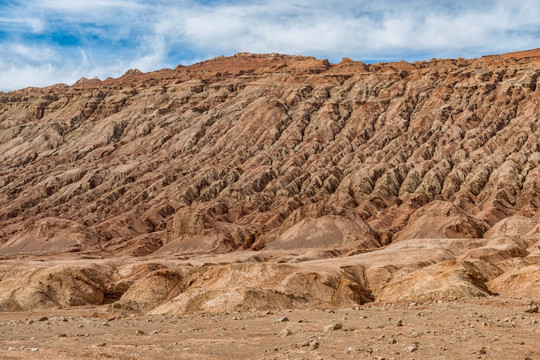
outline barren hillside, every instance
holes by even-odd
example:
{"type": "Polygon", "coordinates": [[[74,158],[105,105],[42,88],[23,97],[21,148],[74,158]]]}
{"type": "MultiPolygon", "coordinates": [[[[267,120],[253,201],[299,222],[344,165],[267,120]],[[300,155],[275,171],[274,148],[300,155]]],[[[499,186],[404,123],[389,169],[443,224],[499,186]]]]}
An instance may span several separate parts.
{"type": "Polygon", "coordinates": [[[337,65],[310,57],[242,54],[145,74],[132,69],[119,79],[82,79],[72,86],[58,85],[0,94],[0,309],[23,310],[41,306],[112,305],[146,312],[174,314],[229,311],[233,309],[344,307],[375,301],[421,301],[498,295],[540,298],[540,232],[540,98],[537,85],[540,72],[540,58],[532,56],[490,56],[472,60],[458,59],[411,63],[366,64],[345,59],[337,65]]]}

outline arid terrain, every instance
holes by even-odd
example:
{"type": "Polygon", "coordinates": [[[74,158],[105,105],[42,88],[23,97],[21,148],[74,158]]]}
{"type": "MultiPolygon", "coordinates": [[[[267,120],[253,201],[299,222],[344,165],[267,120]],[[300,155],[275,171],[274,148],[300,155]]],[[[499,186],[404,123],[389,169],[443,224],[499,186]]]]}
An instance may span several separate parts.
{"type": "Polygon", "coordinates": [[[432,359],[540,359],[539,340],[540,264],[540,49],[470,60],[461,59],[367,64],[344,58],[338,65],[310,57],[244,53],[146,74],[132,69],[119,79],[81,79],[72,86],[58,85],[0,93],[0,358],[56,358],[311,359],[315,358],[432,359]],[[336,330],[323,330],[326,326],[340,323],[336,330]],[[274,322],[285,315],[290,321],[274,322]]]}
{"type": "Polygon", "coordinates": [[[5,359],[224,359],[472,359],[537,359],[540,333],[540,314],[523,313],[524,301],[508,299],[474,299],[424,304],[386,304],[382,306],[363,305],[355,308],[275,311],[249,311],[218,314],[177,315],[142,315],[87,307],[65,310],[51,310],[28,313],[0,313],[0,358],[5,359]]]}

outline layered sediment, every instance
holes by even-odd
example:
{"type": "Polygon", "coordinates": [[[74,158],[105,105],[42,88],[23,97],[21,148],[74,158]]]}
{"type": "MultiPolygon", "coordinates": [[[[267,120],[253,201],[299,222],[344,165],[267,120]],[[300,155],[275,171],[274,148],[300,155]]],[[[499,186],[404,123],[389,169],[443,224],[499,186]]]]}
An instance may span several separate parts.
{"type": "Polygon", "coordinates": [[[366,64],[346,59],[336,65],[316,58],[273,54],[241,54],[144,74],[134,69],[117,79],[82,79],[73,85],[31,88],[0,94],[0,310],[23,310],[41,306],[75,306],[83,304],[103,304],[154,313],[222,312],[237,309],[344,307],[375,301],[421,301],[497,295],[539,297],[537,269],[540,263],[540,204],[539,91],[540,59],[534,51],[469,60],[434,59],[428,62],[366,64]]]}

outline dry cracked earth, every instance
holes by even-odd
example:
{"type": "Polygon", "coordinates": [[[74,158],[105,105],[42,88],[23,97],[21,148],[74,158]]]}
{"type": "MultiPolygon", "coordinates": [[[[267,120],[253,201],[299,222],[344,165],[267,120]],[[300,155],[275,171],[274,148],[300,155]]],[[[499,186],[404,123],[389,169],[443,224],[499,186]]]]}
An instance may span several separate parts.
{"type": "Polygon", "coordinates": [[[145,74],[133,69],[118,79],[82,79],[70,87],[62,84],[0,94],[0,357],[8,359],[104,358],[225,359],[539,359],[540,243],[540,50],[470,59],[365,64],[345,58],[338,64],[309,57],[244,53],[145,74]]]}

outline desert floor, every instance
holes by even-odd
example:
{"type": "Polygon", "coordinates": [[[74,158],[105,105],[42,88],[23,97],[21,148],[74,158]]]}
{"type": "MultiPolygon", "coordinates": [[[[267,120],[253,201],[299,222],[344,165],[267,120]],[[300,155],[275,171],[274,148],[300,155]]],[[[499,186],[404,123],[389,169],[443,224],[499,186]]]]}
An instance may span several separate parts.
{"type": "Polygon", "coordinates": [[[278,311],[274,312],[249,311],[215,315],[209,314],[174,316],[143,315],[115,310],[109,306],[87,307],[30,312],[0,313],[0,358],[7,359],[388,359],[540,359],[540,313],[525,313],[528,304],[523,300],[493,297],[482,299],[460,300],[449,302],[365,305],[355,308],[343,309],[278,311]]]}

